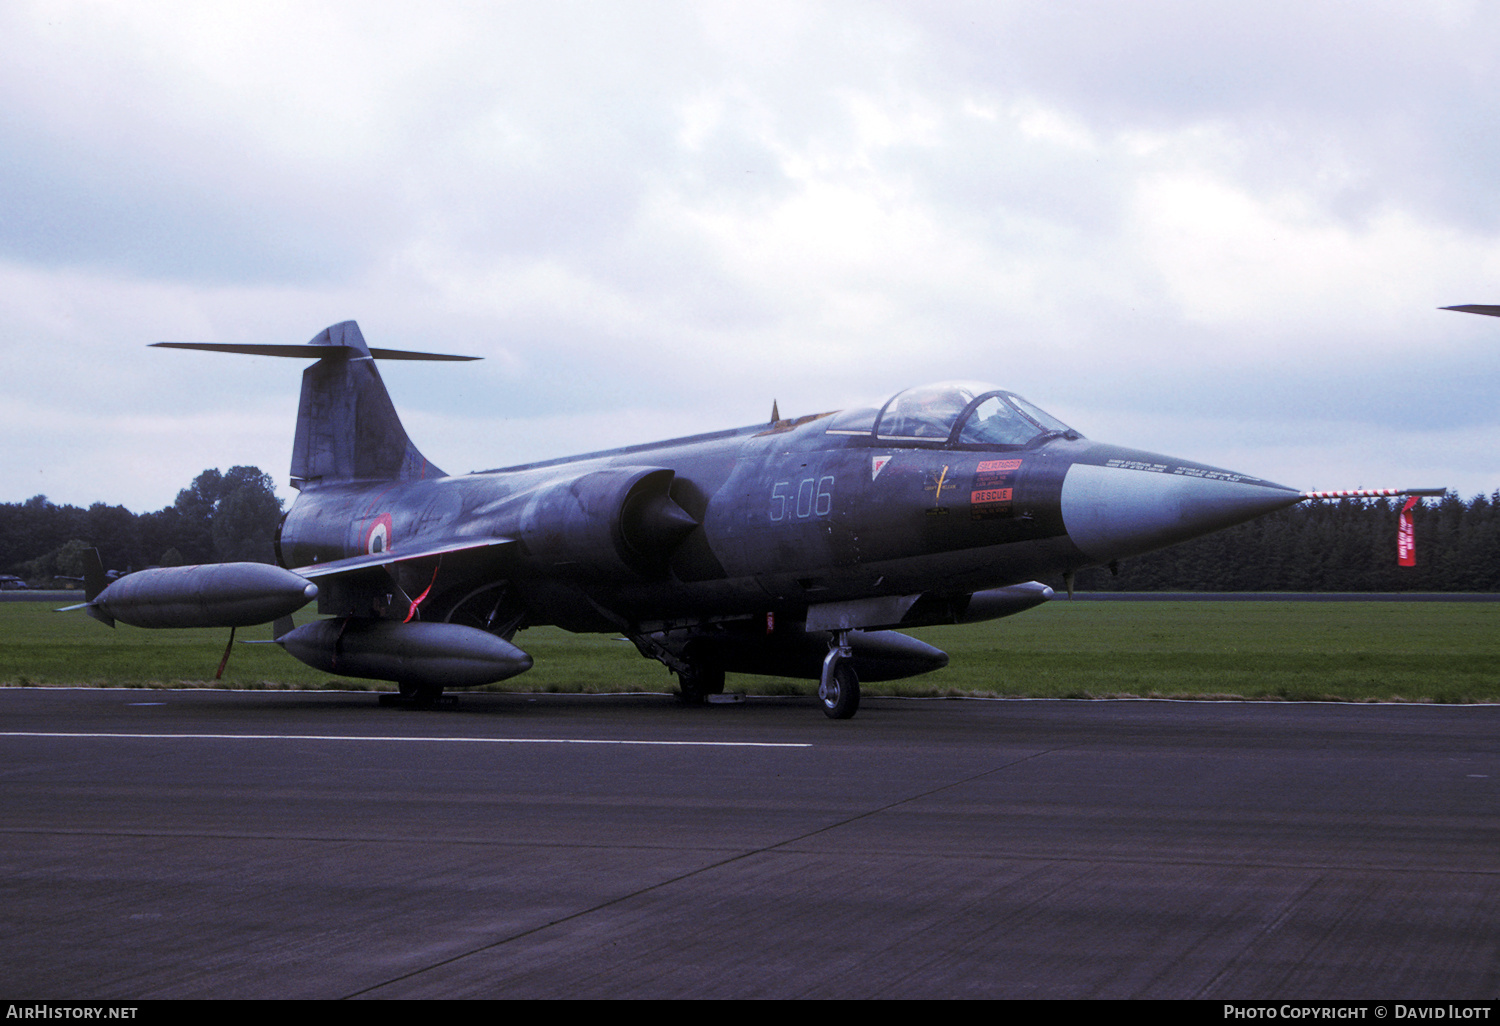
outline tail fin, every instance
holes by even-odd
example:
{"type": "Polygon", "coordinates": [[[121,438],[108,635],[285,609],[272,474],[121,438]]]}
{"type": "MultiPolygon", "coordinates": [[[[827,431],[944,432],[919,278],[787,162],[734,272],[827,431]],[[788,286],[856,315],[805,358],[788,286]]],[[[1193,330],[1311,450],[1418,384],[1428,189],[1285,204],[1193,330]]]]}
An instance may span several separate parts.
{"type": "Polygon", "coordinates": [[[330,347],[332,351],[304,371],[291,470],[292,485],[299,488],[310,483],[358,480],[398,480],[445,476],[441,470],[429,464],[407,437],[356,322],[347,321],[324,330],[309,345],[330,347]]]}
{"type": "Polygon", "coordinates": [[[107,587],[108,582],[99,552],[97,548],[89,548],[83,553],[85,598],[87,602],[91,602],[107,587]]]}
{"type": "Polygon", "coordinates": [[[95,604],[95,600],[108,587],[109,581],[102,564],[102,560],[97,548],[89,548],[83,553],[84,567],[85,603],[82,607],[88,615],[114,628],[114,618],[102,608],[95,604]]]}
{"type": "Polygon", "coordinates": [[[156,343],[162,347],[296,357],[317,357],[317,362],[304,371],[291,470],[292,486],[359,480],[403,480],[446,476],[443,471],[429,463],[408,439],[374,363],[374,359],[469,360],[478,358],[368,348],[355,321],[347,321],[329,327],[305,345],[214,344],[210,343],[156,343]]]}

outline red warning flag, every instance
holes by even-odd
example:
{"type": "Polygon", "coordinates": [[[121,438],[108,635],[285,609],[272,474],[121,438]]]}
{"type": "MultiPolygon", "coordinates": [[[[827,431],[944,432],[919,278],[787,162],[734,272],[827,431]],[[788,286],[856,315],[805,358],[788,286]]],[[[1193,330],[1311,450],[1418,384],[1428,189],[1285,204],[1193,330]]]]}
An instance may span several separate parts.
{"type": "Polygon", "coordinates": [[[1400,566],[1410,567],[1416,565],[1413,520],[1411,510],[1419,500],[1419,496],[1410,496],[1400,512],[1398,527],[1398,562],[1400,566]]]}

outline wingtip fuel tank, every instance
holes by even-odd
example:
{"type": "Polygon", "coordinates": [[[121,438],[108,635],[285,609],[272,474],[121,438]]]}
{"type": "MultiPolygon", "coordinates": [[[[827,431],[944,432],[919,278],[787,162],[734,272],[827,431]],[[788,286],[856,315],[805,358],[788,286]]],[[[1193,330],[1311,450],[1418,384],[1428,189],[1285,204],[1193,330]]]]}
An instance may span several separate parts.
{"type": "Polygon", "coordinates": [[[266,623],[295,612],[318,595],[316,584],[286,569],[267,564],[242,562],[147,569],[121,577],[100,591],[85,607],[90,616],[112,625],[116,620],[139,628],[240,627],[266,623]]]}

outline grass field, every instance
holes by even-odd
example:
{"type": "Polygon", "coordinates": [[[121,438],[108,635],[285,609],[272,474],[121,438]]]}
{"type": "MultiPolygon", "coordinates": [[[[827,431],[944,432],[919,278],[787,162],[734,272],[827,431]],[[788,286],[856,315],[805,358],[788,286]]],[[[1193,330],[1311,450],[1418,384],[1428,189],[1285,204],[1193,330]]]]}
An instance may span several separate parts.
{"type": "MultiPolygon", "coordinates": [[[[931,628],[910,632],[951,654],[946,670],[902,681],[864,685],[867,694],[1045,697],[1199,697],[1310,700],[1500,701],[1500,603],[1388,602],[1069,602],[1058,600],[1013,618],[961,627],[931,628]]],[[[131,687],[210,687],[228,631],[110,629],[78,613],[56,614],[43,602],[0,603],[0,686],[83,685],[131,687]]],[[[549,627],[524,631],[514,640],[537,660],[534,670],[490,689],[523,692],[671,691],[676,681],[659,664],[641,658],[630,643],[606,636],[573,635],[549,627]]],[[[381,682],[337,680],[299,664],[274,645],[236,645],[220,687],[386,689],[381,682]]],[[[728,690],[752,694],[813,693],[812,682],[730,675],[728,690]]],[[[239,640],[269,639],[269,626],[240,630],[239,640]]]]}

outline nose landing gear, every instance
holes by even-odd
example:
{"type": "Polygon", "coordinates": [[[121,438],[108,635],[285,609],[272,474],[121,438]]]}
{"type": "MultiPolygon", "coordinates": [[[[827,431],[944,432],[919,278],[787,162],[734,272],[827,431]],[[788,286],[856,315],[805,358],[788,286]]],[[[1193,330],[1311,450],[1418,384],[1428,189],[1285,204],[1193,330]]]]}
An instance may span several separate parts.
{"type": "Polygon", "coordinates": [[[846,631],[834,631],[829,651],[824,660],[818,688],[818,696],[826,715],[833,719],[850,719],[856,714],[860,701],[860,689],[857,675],[852,664],[852,649],[849,645],[846,631]]]}

